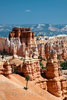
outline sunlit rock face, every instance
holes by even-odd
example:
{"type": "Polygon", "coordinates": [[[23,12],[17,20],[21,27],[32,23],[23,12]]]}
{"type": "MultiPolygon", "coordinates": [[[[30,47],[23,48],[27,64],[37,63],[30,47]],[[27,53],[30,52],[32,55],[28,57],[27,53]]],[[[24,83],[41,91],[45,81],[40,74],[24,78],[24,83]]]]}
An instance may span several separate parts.
{"type": "Polygon", "coordinates": [[[6,61],[5,62],[1,62],[0,70],[0,74],[2,74],[6,76],[10,75],[12,73],[12,69],[10,63],[6,61]]]}
{"type": "Polygon", "coordinates": [[[67,88],[66,84],[67,82],[65,78],[61,76],[59,68],[59,66],[57,58],[57,54],[56,50],[52,49],[50,52],[50,55],[46,65],[47,71],[46,72],[46,76],[48,80],[47,83],[47,90],[51,93],[58,97],[65,96],[67,93],[67,92],[65,92],[67,88]]]}
{"type": "Polygon", "coordinates": [[[58,61],[59,60],[63,60],[67,59],[67,36],[65,37],[56,37],[52,39],[48,39],[50,40],[45,44],[45,51],[46,59],[50,58],[49,57],[50,51],[52,49],[56,50],[57,54],[58,61]]]}
{"type": "MultiPolygon", "coordinates": [[[[64,38],[63,40],[62,38],[60,42],[59,39],[56,38],[56,40],[49,40],[44,43],[42,43],[42,42],[37,44],[37,41],[36,43],[34,33],[33,31],[32,33],[30,28],[22,28],[16,27],[12,29],[12,32],[10,32],[9,37],[4,40],[5,41],[0,43],[2,47],[2,49],[0,46],[0,50],[2,51],[5,50],[8,54],[12,54],[15,58],[17,56],[21,56],[23,59],[22,64],[18,65],[20,66],[14,66],[16,67],[16,71],[19,72],[23,73],[24,76],[29,76],[31,81],[35,81],[35,84],[39,85],[41,88],[48,91],[52,94],[58,97],[62,97],[63,96],[64,98],[67,92],[66,91],[67,88],[66,81],[67,83],[66,79],[65,79],[61,76],[59,68],[58,59],[62,60],[67,59],[67,47],[66,43],[67,45],[66,39],[64,42],[64,38]],[[39,62],[38,56],[39,57],[40,56],[46,59],[46,60],[43,65],[46,66],[45,74],[43,78],[41,75],[41,68],[39,62]]],[[[2,74],[6,76],[10,75],[12,72],[12,65],[8,62],[5,61],[2,65],[1,63],[0,70],[0,74],[2,74]]]]}
{"type": "MultiPolygon", "coordinates": [[[[33,80],[37,78],[35,77],[40,77],[40,68],[38,56],[38,50],[37,45],[34,38],[34,33],[33,31],[32,33],[30,28],[20,28],[16,27],[12,29],[12,32],[10,32],[9,37],[9,38],[10,39],[6,40],[7,48],[9,46],[10,51],[9,51],[11,54],[20,56],[24,57],[24,64],[22,66],[22,70],[18,69],[26,76],[29,75],[31,80],[33,80]]],[[[7,51],[8,53],[8,50],[7,51]]]]}
{"type": "MultiPolygon", "coordinates": [[[[39,54],[37,45],[35,39],[34,32],[31,32],[31,28],[20,28],[16,27],[12,29],[12,32],[10,32],[8,42],[6,39],[7,44],[6,42],[7,46],[9,46],[9,51],[11,54],[20,56],[24,57],[24,62],[21,66],[21,67],[18,68],[18,71],[24,74],[24,76],[30,75],[28,76],[30,76],[30,80],[35,80],[36,84],[40,84],[41,86],[41,88],[46,89],[47,89],[47,87],[46,80],[41,77],[40,68],[39,59],[38,58],[39,54]]],[[[43,52],[44,48],[42,45],[42,50],[43,52]]],[[[8,50],[7,51],[8,53],[8,50]]]]}
{"type": "Polygon", "coordinates": [[[47,62],[47,66],[46,64],[47,67],[46,76],[48,79],[47,85],[47,89],[48,91],[56,96],[60,97],[62,95],[61,86],[60,80],[58,79],[59,75],[59,68],[57,59],[57,55],[56,51],[52,49],[50,52],[50,54],[49,58],[47,62]]]}
{"type": "Polygon", "coordinates": [[[29,75],[31,80],[35,79],[36,77],[40,77],[40,68],[38,56],[38,50],[36,42],[34,36],[34,32],[31,32],[31,28],[20,28],[22,27],[18,28],[20,27],[15,27],[11,30],[13,31],[9,33],[9,38],[5,39],[5,42],[3,50],[4,48],[5,50],[8,54],[11,54],[15,56],[17,55],[23,57],[24,57],[24,63],[22,67],[22,71],[21,71],[25,76],[28,75],[29,75]]]}
{"type": "Polygon", "coordinates": [[[46,75],[48,79],[52,79],[52,78],[60,76],[59,75],[59,67],[57,63],[58,63],[57,58],[57,54],[55,50],[51,50],[49,58],[46,65],[47,66],[47,70],[46,75]]]}
{"type": "Polygon", "coordinates": [[[37,47],[34,37],[34,32],[31,32],[31,28],[24,28],[14,27],[12,30],[12,32],[10,32],[9,36],[9,40],[8,37],[5,41],[5,43],[4,48],[6,52],[11,54],[20,56],[24,56],[25,51],[26,49],[29,53],[30,51],[35,52],[37,48],[37,47]]]}
{"type": "Polygon", "coordinates": [[[3,70],[4,74],[5,75],[10,75],[12,73],[12,69],[10,64],[7,60],[3,65],[4,71],[3,70]]]}
{"type": "Polygon", "coordinates": [[[31,28],[22,28],[14,27],[12,31],[13,32],[10,32],[9,36],[9,40],[12,38],[20,38],[21,43],[26,43],[24,44],[28,46],[32,43],[33,45],[35,41],[34,40],[34,32],[31,32],[31,28]]]}

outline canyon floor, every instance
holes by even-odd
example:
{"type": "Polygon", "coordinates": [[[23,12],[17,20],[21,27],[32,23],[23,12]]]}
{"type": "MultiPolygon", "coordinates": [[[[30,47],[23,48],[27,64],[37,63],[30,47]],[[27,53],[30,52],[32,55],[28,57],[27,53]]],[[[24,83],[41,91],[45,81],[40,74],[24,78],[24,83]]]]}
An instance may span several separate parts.
{"type": "Polygon", "coordinates": [[[32,82],[33,81],[29,81],[28,86],[28,90],[25,90],[24,88],[26,84],[25,78],[21,76],[18,74],[12,74],[12,76],[11,74],[9,78],[4,77],[6,76],[0,75],[0,100],[63,100],[60,98],[58,98],[54,96],[45,90],[42,90],[37,84],[36,86],[34,81],[32,82]]]}

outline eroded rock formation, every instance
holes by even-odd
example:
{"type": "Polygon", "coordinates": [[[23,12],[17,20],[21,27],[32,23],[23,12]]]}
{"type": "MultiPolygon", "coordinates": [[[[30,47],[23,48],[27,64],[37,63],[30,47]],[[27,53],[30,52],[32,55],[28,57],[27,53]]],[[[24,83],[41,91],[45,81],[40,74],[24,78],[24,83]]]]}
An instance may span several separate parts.
{"type": "Polygon", "coordinates": [[[12,69],[10,63],[7,61],[3,62],[1,62],[0,70],[0,74],[2,74],[6,76],[10,75],[12,73],[12,69]]]}
{"type": "MultiPolygon", "coordinates": [[[[67,94],[66,89],[67,91],[67,86],[66,84],[67,80],[61,76],[63,75],[61,74],[59,68],[60,70],[60,67],[58,63],[58,59],[61,60],[67,59],[67,41],[63,39],[62,38],[60,42],[57,38],[54,42],[54,40],[47,41],[44,45],[44,43],[38,44],[36,43],[34,35],[34,33],[33,31],[32,33],[30,28],[20,28],[17,27],[13,28],[12,32],[11,33],[10,31],[9,38],[5,39],[4,44],[2,41],[2,44],[0,43],[2,45],[2,49],[0,46],[0,49],[1,53],[4,49],[8,54],[12,54],[13,56],[14,57],[19,56],[23,57],[22,61],[23,60],[21,64],[17,66],[15,64],[15,68],[17,72],[20,72],[24,74],[24,76],[29,76],[31,81],[35,81],[35,84],[39,85],[41,88],[47,90],[52,94],[58,97],[66,97],[67,94]],[[41,70],[40,70],[41,68],[39,62],[38,56],[42,56],[40,57],[46,58],[47,62],[47,65],[45,62],[44,67],[46,64],[46,72],[45,70],[46,76],[44,74],[44,77],[41,76],[41,70]]],[[[8,62],[10,61],[5,62],[0,64],[0,74],[2,74],[6,76],[11,74],[12,72],[12,65],[8,62]]]]}
{"type": "Polygon", "coordinates": [[[49,59],[48,59],[46,67],[47,67],[46,76],[48,80],[47,83],[47,90],[51,93],[55,95],[56,96],[61,97],[63,97],[61,96],[66,94],[66,92],[64,92],[66,89],[67,88],[66,83],[66,79],[64,78],[60,78],[62,77],[60,73],[60,69],[59,71],[60,66],[59,66],[57,58],[57,54],[55,50],[51,50],[50,53],[49,59]],[[63,84],[64,82],[64,86],[63,84]]]}

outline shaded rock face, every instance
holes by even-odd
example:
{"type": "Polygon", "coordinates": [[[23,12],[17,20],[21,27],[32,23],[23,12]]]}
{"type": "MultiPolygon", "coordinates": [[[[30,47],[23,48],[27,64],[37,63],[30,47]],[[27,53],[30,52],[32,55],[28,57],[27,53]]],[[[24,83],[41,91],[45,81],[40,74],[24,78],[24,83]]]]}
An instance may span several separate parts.
{"type": "Polygon", "coordinates": [[[61,89],[61,85],[60,81],[56,80],[48,80],[47,84],[48,90],[48,91],[58,97],[59,97],[63,96],[61,95],[62,93],[61,89]]]}
{"type": "Polygon", "coordinates": [[[66,97],[62,100],[67,100],[67,97],[66,97]]]}
{"type": "Polygon", "coordinates": [[[62,94],[65,98],[65,95],[67,95],[67,80],[61,80],[61,86],[62,94]]]}

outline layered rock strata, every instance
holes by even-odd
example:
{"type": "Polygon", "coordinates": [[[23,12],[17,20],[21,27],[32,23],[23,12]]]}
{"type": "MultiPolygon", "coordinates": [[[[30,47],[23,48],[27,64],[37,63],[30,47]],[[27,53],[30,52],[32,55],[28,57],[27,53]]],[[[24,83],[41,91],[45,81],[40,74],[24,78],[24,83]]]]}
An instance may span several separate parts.
{"type": "Polygon", "coordinates": [[[11,74],[12,73],[12,69],[10,63],[6,61],[7,62],[1,62],[0,70],[0,74],[2,74],[6,76],[11,74]]]}
{"type": "Polygon", "coordinates": [[[60,73],[58,62],[57,58],[57,54],[55,50],[51,50],[50,54],[49,59],[47,62],[47,66],[46,64],[47,67],[46,76],[48,80],[47,83],[47,90],[51,93],[58,97],[63,97],[61,96],[65,95],[66,92],[63,91],[66,91],[67,87],[66,84],[66,80],[63,76],[63,79],[60,73]],[[64,84],[64,85],[63,86],[63,84],[64,84]]]}

